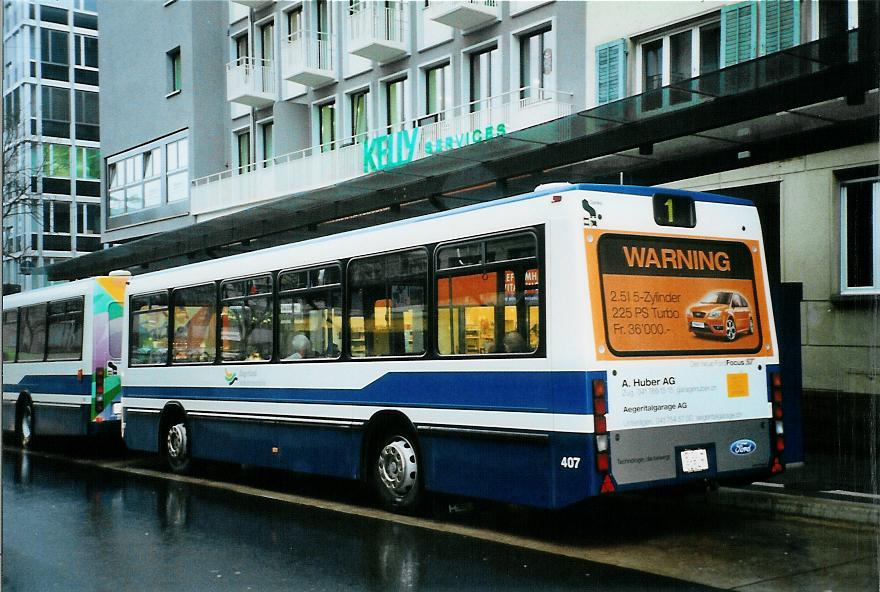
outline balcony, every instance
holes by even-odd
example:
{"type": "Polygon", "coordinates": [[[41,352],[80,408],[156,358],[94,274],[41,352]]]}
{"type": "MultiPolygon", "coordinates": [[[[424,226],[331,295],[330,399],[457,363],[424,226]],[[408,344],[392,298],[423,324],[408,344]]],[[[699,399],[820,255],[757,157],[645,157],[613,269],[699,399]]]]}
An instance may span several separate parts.
{"type": "Polygon", "coordinates": [[[199,222],[246,208],[258,203],[345,182],[367,174],[392,168],[479,143],[571,114],[571,95],[538,88],[526,88],[455,107],[401,124],[401,129],[389,133],[385,127],[356,137],[338,140],[333,143],[275,157],[240,170],[235,169],[194,180],[191,192],[191,211],[199,222]]]}
{"type": "Polygon", "coordinates": [[[275,102],[277,93],[276,89],[274,65],[270,60],[248,57],[243,57],[227,64],[227,100],[256,108],[260,108],[268,106],[275,102]]]}
{"type": "Polygon", "coordinates": [[[463,31],[470,30],[498,21],[500,17],[500,9],[497,0],[461,0],[458,1],[431,2],[426,10],[428,18],[434,21],[463,31]]]}
{"type": "Polygon", "coordinates": [[[348,17],[349,50],[352,54],[378,62],[388,62],[402,57],[408,54],[405,10],[407,5],[386,7],[384,3],[376,2],[363,2],[358,5],[359,9],[348,17]]]}
{"type": "Polygon", "coordinates": [[[257,10],[264,7],[274,3],[275,0],[232,0],[232,2],[257,10]]]}
{"type": "Polygon", "coordinates": [[[282,47],[282,74],[285,80],[305,85],[313,88],[317,88],[333,82],[337,81],[333,52],[334,40],[332,36],[325,32],[300,30],[292,33],[282,47]]]}

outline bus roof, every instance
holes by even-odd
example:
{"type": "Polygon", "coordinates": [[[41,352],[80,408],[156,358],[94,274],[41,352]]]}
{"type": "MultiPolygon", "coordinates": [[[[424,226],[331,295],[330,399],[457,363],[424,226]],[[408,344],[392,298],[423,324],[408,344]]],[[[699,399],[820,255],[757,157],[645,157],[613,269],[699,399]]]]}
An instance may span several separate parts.
{"type": "MultiPolygon", "coordinates": [[[[578,190],[603,192],[637,196],[652,196],[658,193],[677,196],[688,197],[696,201],[736,205],[753,206],[752,202],[748,200],[707,193],[665,188],[621,185],[557,183],[539,186],[535,191],[490,201],[382,224],[314,238],[295,243],[304,246],[341,238],[361,235],[424,221],[434,220],[442,218],[534,199],[549,195],[578,190]]],[[[240,258],[247,258],[261,252],[268,253],[285,249],[290,245],[279,245],[257,251],[183,265],[176,268],[155,271],[150,273],[134,275],[132,279],[137,283],[147,278],[166,274],[174,269],[186,268],[190,270],[213,266],[218,259],[233,261],[240,258]]]]}
{"type": "Polygon", "coordinates": [[[86,278],[69,282],[52,285],[45,287],[7,295],[3,297],[3,309],[8,308],[45,302],[71,297],[88,294],[94,284],[94,278],[86,278]]]}

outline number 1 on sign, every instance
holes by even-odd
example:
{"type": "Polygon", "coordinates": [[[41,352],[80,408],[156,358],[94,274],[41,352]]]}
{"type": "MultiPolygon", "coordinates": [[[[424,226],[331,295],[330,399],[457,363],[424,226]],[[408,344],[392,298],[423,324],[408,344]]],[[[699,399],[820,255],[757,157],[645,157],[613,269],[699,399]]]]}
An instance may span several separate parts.
{"type": "Polygon", "coordinates": [[[664,204],[667,208],[668,222],[672,224],[674,220],[673,215],[673,203],[671,198],[665,201],[664,204]]]}

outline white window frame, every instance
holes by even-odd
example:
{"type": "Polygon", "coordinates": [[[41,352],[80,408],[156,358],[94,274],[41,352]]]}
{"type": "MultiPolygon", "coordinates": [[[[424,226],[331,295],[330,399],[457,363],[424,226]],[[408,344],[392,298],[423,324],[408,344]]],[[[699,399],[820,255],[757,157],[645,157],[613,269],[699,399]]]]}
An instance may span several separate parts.
{"type": "Polygon", "coordinates": [[[378,122],[377,129],[381,128],[387,132],[387,128],[391,125],[387,117],[388,84],[403,81],[403,129],[407,129],[411,128],[413,119],[412,102],[412,89],[410,71],[407,69],[398,71],[393,74],[383,77],[378,80],[377,105],[378,122]]]}
{"type": "Polygon", "coordinates": [[[246,174],[254,170],[255,164],[255,131],[249,123],[244,126],[238,127],[232,130],[232,137],[233,155],[234,164],[233,168],[234,174],[239,175],[246,174]],[[240,162],[239,141],[239,137],[245,133],[249,134],[249,152],[252,162],[243,164],[240,162]]]}
{"type": "Polygon", "coordinates": [[[317,151],[316,153],[321,153],[321,109],[326,106],[333,105],[334,107],[333,127],[335,132],[334,137],[331,141],[334,146],[327,152],[341,148],[339,132],[340,130],[340,118],[339,107],[340,103],[335,95],[330,96],[312,103],[313,122],[312,145],[317,151]]]}
{"type": "MultiPolygon", "coordinates": [[[[509,46],[510,50],[509,69],[510,91],[514,91],[520,88],[520,67],[521,45],[523,39],[531,36],[541,30],[549,28],[545,33],[547,37],[544,49],[551,49],[552,61],[552,69],[550,75],[544,75],[544,90],[555,91],[557,88],[557,75],[559,59],[557,37],[557,26],[556,17],[551,17],[510,32],[510,39],[509,46]]],[[[500,43],[498,49],[502,49],[500,43]]]]}
{"type": "MultiPolygon", "coordinates": [[[[819,39],[820,17],[819,4],[821,0],[808,0],[810,13],[810,30],[809,41],[815,41],[819,39]]],[[[847,8],[847,29],[852,30],[858,27],[858,0],[846,0],[848,5],[847,8]]],[[[802,42],[806,42],[805,38],[802,42]]]]}
{"type": "Polygon", "coordinates": [[[839,263],[840,269],[840,275],[839,279],[840,291],[841,295],[874,294],[880,293],[880,224],[878,218],[880,214],[880,176],[864,177],[840,182],[840,259],[839,263]],[[847,283],[848,268],[847,237],[847,187],[851,184],[873,182],[872,195],[872,215],[873,219],[872,230],[872,270],[873,286],[849,287],[847,283]]]}
{"type": "Polygon", "coordinates": [[[264,162],[268,159],[265,153],[265,129],[267,125],[272,125],[272,153],[273,158],[278,155],[275,150],[275,140],[274,117],[270,117],[256,121],[257,139],[257,152],[255,162],[258,168],[265,168],[270,167],[275,163],[271,162],[264,162]]]}
{"type": "MultiPolygon", "coordinates": [[[[105,193],[102,199],[106,205],[106,214],[103,218],[107,221],[111,218],[118,220],[128,215],[160,210],[162,208],[188,202],[190,195],[185,199],[169,201],[167,191],[167,180],[169,171],[166,160],[167,146],[183,139],[187,139],[187,168],[179,167],[170,172],[175,172],[184,170],[191,171],[191,150],[188,130],[183,130],[150,142],[137,148],[105,158],[106,186],[105,193]],[[146,153],[153,151],[159,148],[159,174],[146,180],[151,180],[156,178],[160,179],[160,201],[158,205],[126,211],[124,191],[129,186],[140,185],[142,190],[140,200],[145,201],[145,179],[142,177],[136,181],[131,181],[111,186],[111,179],[110,170],[114,167],[125,167],[128,159],[141,155],[142,160],[146,153]],[[123,191],[123,211],[110,215],[110,191],[123,191]]],[[[120,224],[114,228],[121,228],[130,224],[126,222],[120,224]]],[[[187,185],[188,191],[190,186],[188,178],[187,185]]]]}
{"type": "Polygon", "coordinates": [[[346,135],[341,139],[348,140],[354,138],[353,129],[352,102],[354,97],[366,93],[366,100],[367,136],[374,128],[374,119],[373,110],[375,94],[371,84],[366,84],[347,91],[344,96],[345,112],[341,114],[341,117],[346,135]]]}
{"type": "MultiPolygon", "coordinates": [[[[266,17],[254,23],[254,37],[253,50],[254,54],[260,56],[264,53],[263,42],[263,28],[271,24],[273,27],[272,50],[272,61],[276,63],[280,61],[280,57],[278,42],[279,34],[278,25],[273,14],[266,17]]],[[[286,28],[287,24],[285,21],[284,25],[286,28]]]]}
{"type": "Polygon", "coordinates": [[[452,56],[448,54],[421,65],[418,67],[419,76],[417,106],[418,111],[417,119],[430,115],[434,115],[434,113],[427,113],[427,76],[428,72],[434,69],[444,67],[448,68],[447,74],[443,78],[443,109],[438,113],[443,114],[449,112],[456,103],[454,96],[454,77],[455,75],[452,56]]]}
{"type": "MultiPolygon", "coordinates": [[[[89,66],[85,65],[85,38],[89,38],[94,39],[97,44],[98,40],[97,35],[90,35],[79,33],[75,33],[73,39],[73,53],[74,51],[73,65],[77,68],[85,70],[98,71],[98,66],[89,66]],[[78,58],[82,64],[76,64],[78,58]]],[[[100,52],[97,57],[100,58],[100,52]]]]}
{"type": "Polygon", "coordinates": [[[501,51],[501,37],[499,36],[468,47],[462,50],[461,57],[462,68],[460,68],[462,96],[458,104],[469,105],[472,101],[471,96],[472,92],[471,81],[472,59],[474,55],[489,52],[497,52],[490,67],[492,93],[488,94],[489,98],[503,94],[503,57],[501,51]]]}
{"type": "Polygon", "coordinates": [[[643,77],[643,46],[662,39],[661,88],[667,86],[671,83],[671,37],[689,31],[691,32],[691,77],[700,76],[700,58],[701,54],[700,41],[700,29],[706,26],[720,23],[720,12],[717,11],[696,21],[689,21],[686,25],[663,29],[640,36],[635,41],[634,94],[640,94],[644,92],[643,77]]]}

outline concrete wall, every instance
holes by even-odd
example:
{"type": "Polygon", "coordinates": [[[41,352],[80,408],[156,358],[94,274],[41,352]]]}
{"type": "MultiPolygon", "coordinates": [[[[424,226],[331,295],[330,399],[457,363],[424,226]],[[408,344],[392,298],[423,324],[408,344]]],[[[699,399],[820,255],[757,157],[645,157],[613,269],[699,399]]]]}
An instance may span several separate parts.
{"type": "Polygon", "coordinates": [[[852,299],[836,298],[840,291],[840,250],[839,235],[840,183],[837,175],[845,170],[878,164],[878,144],[872,143],[859,146],[813,154],[807,156],[689,179],[668,184],[673,187],[706,191],[722,191],[726,187],[780,181],[782,282],[802,282],[804,298],[801,308],[801,335],[805,389],[880,394],[880,315],[875,305],[852,299]]]}
{"type": "MultiPolygon", "coordinates": [[[[100,109],[102,159],[106,166],[106,158],[187,128],[190,141],[189,170],[191,179],[221,170],[227,163],[224,122],[229,118],[229,108],[225,98],[225,38],[229,3],[217,0],[179,1],[168,4],[159,1],[99,0],[100,25],[110,32],[100,37],[99,64],[102,69],[100,109]],[[181,92],[170,95],[170,70],[168,52],[179,47],[181,55],[181,92]]],[[[162,208],[155,208],[155,221],[104,232],[104,241],[124,240],[171,229],[192,223],[191,217],[179,215],[169,218],[162,208]]],[[[106,175],[102,175],[102,194],[106,200],[106,175]]]]}

